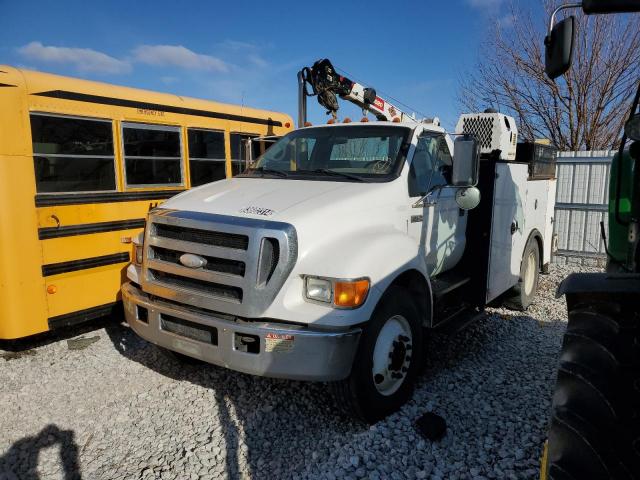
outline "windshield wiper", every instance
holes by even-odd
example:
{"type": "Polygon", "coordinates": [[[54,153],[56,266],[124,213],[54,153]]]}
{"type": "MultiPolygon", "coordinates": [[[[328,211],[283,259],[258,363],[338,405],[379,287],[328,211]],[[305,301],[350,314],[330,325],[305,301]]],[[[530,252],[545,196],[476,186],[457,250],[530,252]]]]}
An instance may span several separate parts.
{"type": "Polygon", "coordinates": [[[279,176],[284,178],[290,176],[286,172],[281,170],[273,169],[263,167],[260,167],[256,168],[252,168],[247,170],[246,173],[257,172],[264,174],[273,175],[279,176]]]}
{"type": "Polygon", "coordinates": [[[352,174],[341,172],[336,171],[328,169],[320,168],[321,169],[309,170],[301,170],[299,169],[295,172],[306,173],[317,173],[329,176],[335,176],[345,178],[359,182],[364,182],[365,180],[361,177],[352,174]]]}

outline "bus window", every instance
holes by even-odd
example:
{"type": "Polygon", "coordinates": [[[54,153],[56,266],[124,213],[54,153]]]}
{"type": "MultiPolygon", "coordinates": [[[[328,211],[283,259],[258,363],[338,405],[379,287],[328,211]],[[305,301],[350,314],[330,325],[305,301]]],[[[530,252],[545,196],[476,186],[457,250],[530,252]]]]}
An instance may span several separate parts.
{"type": "Polygon", "coordinates": [[[236,133],[231,133],[230,136],[231,158],[232,166],[232,175],[234,176],[243,172],[246,167],[246,151],[245,153],[246,145],[245,140],[249,138],[253,138],[258,135],[251,135],[236,133]]]}
{"type": "Polygon", "coordinates": [[[180,131],[179,127],[149,125],[130,123],[123,123],[122,130],[123,136],[126,183],[128,187],[135,186],[182,185],[182,163],[180,131]]]}
{"type": "Polygon", "coordinates": [[[193,187],[226,178],[225,159],[225,151],[224,132],[189,128],[188,131],[188,145],[190,168],[191,187],[193,187]]]}
{"type": "Polygon", "coordinates": [[[112,191],[116,189],[112,123],[107,120],[93,120],[71,117],[55,116],[32,113],[30,119],[33,145],[36,188],[38,193],[112,191]]]}

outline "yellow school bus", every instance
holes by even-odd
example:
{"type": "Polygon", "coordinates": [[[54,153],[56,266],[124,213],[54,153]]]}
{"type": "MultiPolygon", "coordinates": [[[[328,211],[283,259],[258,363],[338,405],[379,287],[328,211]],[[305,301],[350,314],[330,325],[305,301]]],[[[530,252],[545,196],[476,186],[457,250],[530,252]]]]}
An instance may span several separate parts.
{"type": "Polygon", "coordinates": [[[107,315],[118,305],[120,287],[131,252],[130,239],[142,230],[147,211],[165,199],[193,186],[233,176],[245,167],[245,141],[248,137],[283,135],[293,128],[292,118],[284,114],[24,70],[0,65],[0,339],[15,339],[107,315]]]}

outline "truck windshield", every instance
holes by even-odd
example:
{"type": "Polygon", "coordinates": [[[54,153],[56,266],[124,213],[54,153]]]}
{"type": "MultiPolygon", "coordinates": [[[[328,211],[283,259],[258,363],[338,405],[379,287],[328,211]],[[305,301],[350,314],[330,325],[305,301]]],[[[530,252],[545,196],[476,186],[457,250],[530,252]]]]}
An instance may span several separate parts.
{"type": "Polygon", "coordinates": [[[406,127],[384,126],[355,126],[341,125],[297,130],[286,135],[255,161],[241,177],[256,177],[271,176],[290,179],[310,178],[328,181],[370,182],[387,181],[397,176],[404,158],[411,129],[406,127]]]}

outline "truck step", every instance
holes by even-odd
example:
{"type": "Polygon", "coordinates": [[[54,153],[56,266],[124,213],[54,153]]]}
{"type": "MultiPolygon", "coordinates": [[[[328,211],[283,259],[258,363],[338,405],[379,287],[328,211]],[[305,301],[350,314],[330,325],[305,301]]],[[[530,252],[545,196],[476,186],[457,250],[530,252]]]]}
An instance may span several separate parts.
{"type": "Polygon", "coordinates": [[[449,311],[447,316],[441,317],[436,325],[437,330],[448,335],[464,330],[470,324],[485,316],[485,312],[474,307],[463,306],[454,312],[449,311]]]}
{"type": "Polygon", "coordinates": [[[467,284],[472,278],[462,273],[454,272],[447,272],[431,280],[431,284],[435,301],[437,302],[448,294],[467,284]]]}

